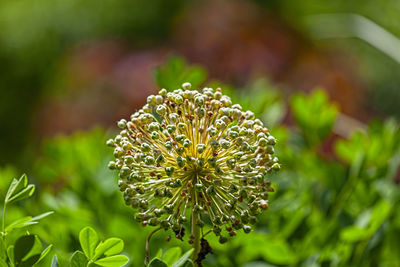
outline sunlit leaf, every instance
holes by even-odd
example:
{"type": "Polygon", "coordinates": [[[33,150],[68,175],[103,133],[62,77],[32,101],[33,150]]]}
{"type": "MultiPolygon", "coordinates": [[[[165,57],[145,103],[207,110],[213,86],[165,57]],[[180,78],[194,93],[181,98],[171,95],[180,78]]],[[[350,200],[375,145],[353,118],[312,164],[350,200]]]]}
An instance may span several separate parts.
{"type": "Polygon", "coordinates": [[[354,242],[358,241],[363,240],[368,236],[368,230],[364,228],[360,228],[356,226],[352,225],[343,229],[340,234],[340,238],[344,241],[350,242],[354,242]]]}
{"type": "Polygon", "coordinates": [[[182,251],[180,247],[173,247],[166,251],[162,259],[169,267],[171,265],[178,260],[182,253],[182,251]]]}
{"type": "Polygon", "coordinates": [[[32,217],[31,216],[27,216],[19,219],[9,224],[5,229],[6,232],[9,232],[13,230],[13,229],[22,228],[31,225],[36,224],[39,222],[31,221],[32,217]]]}
{"type": "Polygon", "coordinates": [[[95,264],[102,266],[113,267],[119,267],[125,265],[129,260],[129,258],[123,255],[117,255],[113,256],[110,256],[105,258],[101,258],[101,259],[95,261],[95,264]]]}
{"type": "Polygon", "coordinates": [[[47,255],[51,250],[53,246],[51,243],[50,245],[45,248],[40,255],[40,257],[37,261],[36,264],[42,261],[47,255]]]}
{"type": "Polygon", "coordinates": [[[119,253],[123,250],[124,246],[124,242],[119,238],[109,238],[102,243],[97,246],[95,250],[94,260],[98,258],[104,254],[104,255],[109,256],[114,255],[119,253]]]}
{"type": "Polygon", "coordinates": [[[86,227],[80,231],[79,237],[80,243],[84,253],[89,259],[93,259],[95,253],[95,249],[99,241],[98,236],[94,229],[90,227],[86,227]]]}
{"type": "Polygon", "coordinates": [[[28,182],[27,177],[24,173],[18,180],[14,178],[11,183],[7,192],[5,199],[5,203],[9,203],[12,202],[12,198],[14,198],[16,194],[17,194],[26,187],[28,182]]]}
{"type": "Polygon", "coordinates": [[[29,185],[20,191],[12,195],[11,196],[7,201],[7,203],[11,203],[17,201],[22,200],[29,197],[33,194],[35,190],[35,186],[31,184],[29,184],[29,185]]]}
{"type": "Polygon", "coordinates": [[[163,252],[164,251],[160,248],[157,253],[155,257],[156,258],[162,258],[163,252]]]}

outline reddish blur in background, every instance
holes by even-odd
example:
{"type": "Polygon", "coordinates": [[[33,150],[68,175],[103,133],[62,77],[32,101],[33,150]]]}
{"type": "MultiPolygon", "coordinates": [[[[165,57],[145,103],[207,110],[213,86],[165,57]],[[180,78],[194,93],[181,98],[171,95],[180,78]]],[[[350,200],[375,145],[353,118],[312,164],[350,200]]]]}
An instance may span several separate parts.
{"type": "Polygon", "coordinates": [[[61,133],[69,133],[99,125],[107,127],[114,124],[118,118],[125,117],[142,106],[147,95],[158,90],[153,73],[155,67],[165,62],[170,55],[177,55],[186,59],[189,64],[200,64],[207,70],[209,78],[237,88],[246,88],[246,84],[260,77],[266,77],[288,98],[294,91],[310,91],[318,87],[324,88],[332,100],[338,104],[342,113],[350,118],[350,123],[366,122],[375,117],[400,117],[398,106],[400,99],[400,50],[396,48],[400,42],[399,2],[395,0],[379,1],[379,9],[373,0],[339,1],[328,2],[315,0],[294,1],[288,0],[260,1],[228,0],[186,1],[181,0],[157,1],[128,0],[101,2],[90,0],[56,1],[5,0],[0,3],[0,91],[0,143],[1,153],[0,164],[20,163],[41,139],[61,133]]]}

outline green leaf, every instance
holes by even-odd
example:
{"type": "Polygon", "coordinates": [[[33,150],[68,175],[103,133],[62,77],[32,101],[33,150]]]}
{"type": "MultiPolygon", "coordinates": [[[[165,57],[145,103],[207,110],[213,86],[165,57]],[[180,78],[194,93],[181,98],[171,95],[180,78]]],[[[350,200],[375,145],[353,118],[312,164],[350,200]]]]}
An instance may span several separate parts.
{"type": "Polygon", "coordinates": [[[28,180],[27,182],[27,178],[25,174],[23,174],[20,178],[19,180],[18,180],[14,178],[10,185],[5,198],[5,203],[9,203],[11,198],[20,191],[27,186],[28,180]]]}
{"type": "Polygon", "coordinates": [[[42,261],[47,255],[51,250],[53,246],[51,243],[50,245],[45,248],[40,255],[40,257],[37,261],[36,264],[42,261]]]}
{"type": "MultiPolygon", "coordinates": [[[[22,260],[23,262],[32,257],[36,258],[37,261],[40,257],[43,247],[42,243],[38,236],[36,235],[34,235],[34,244],[30,251],[29,252],[22,260]],[[38,256],[38,257],[35,256],[39,255],[38,256]]],[[[33,260],[31,259],[29,262],[30,262],[33,260]]]]}
{"type": "Polygon", "coordinates": [[[368,230],[364,228],[360,228],[356,226],[352,225],[345,228],[340,232],[340,236],[341,240],[349,242],[354,242],[358,241],[363,240],[368,236],[368,230]]]}
{"type": "MultiPolygon", "coordinates": [[[[188,251],[180,258],[174,263],[173,262],[172,267],[180,267],[187,266],[188,263],[187,263],[194,250],[195,249],[192,249],[188,251]]],[[[190,262],[188,266],[190,266],[190,263],[193,265],[193,264],[194,263],[190,262]]]]}
{"type": "Polygon", "coordinates": [[[57,255],[54,255],[52,259],[51,266],[52,267],[59,267],[58,262],[58,260],[57,255]]]}
{"type": "Polygon", "coordinates": [[[54,211],[48,211],[50,212],[46,212],[32,218],[32,221],[37,221],[42,219],[54,213],[54,211]]]}
{"type": "Polygon", "coordinates": [[[94,229],[90,227],[86,227],[80,231],[79,237],[80,243],[83,250],[88,259],[93,259],[93,258],[95,254],[95,249],[99,241],[98,236],[94,229]]]}
{"type": "Polygon", "coordinates": [[[265,247],[264,255],[266,259],[267,259],[274,263],[281,264],[286,264],[292,261],[293,255],[290,249],[290,248],[285,241],[278,241],[269,243],[267,247],[265,247]]]}
{"type": "Polygon", "coordinates": [[[123,250],[124,246],[124,241],[119,238],[110,238],[105,241],[97,246],[95,251],[94,260],[95,260],[104,254],[104,255],[108,256],[115,255],[119,253],[123,250]]]}
{"type": "Polygon", "coordinates": [[[178,260],[182,253],[182,251],[180,247],[173,247],[166,251],[162,259],[169,267],[171,265],[178,260]]]}
{"type": "Polygon", "coordinates": [[[154,258],[150,263],[148,267],[168,267],[168,266],[165,262],[158,258],[154,258]]]}
{"type": "Polygon", "coordinates": [[[33,235],[27,235],[20,237],[15,243],[13,251],[14,259],[14,261],[17,265],[25,258],[23,257],[27,256],[34,246],[35,244],[35,236],[33,235]]]}
{"type": "Polygon", "coordinates": [[[9,267],[7,263],[6,263],[4,259],[0,258],[0,267],[9,267]]]}
{"type": "Polygon", "coordinates": [[[254,233],[251,238],[240,239],[238,238],[235,242],[241,242],[243,247],[239,253],[238,257],[241,261],[246,262],[256,259],[262,258],[271,263],[279,265],[290,265],[295,259],[295,254],[285,239],[275,238],[269,237],[268,235],[259,233],[254,233]]]}
{"type": "Polygon", "coordinates": [[[371,215],[370,228],[370,232],[375,232],[387,218],[390,214],[392,206],[385,200],[380,200],[379,202],[374,205],[371,215]]]}
{"type": "Polygon", "coordinates": [[[96,264],[101,266],[114,267],[119,267],[124,265],[129,262],[129,258],[123,255],[114,255],[116,256],[111,256],[104,258],[98,260],[94,262],[96,264]]]}
{"type": "Polygon", "coordinates": [[[88,262],[88,261],[84,253],[80,251],[75,251],[71,257],[69,266],[72,267],[79,267],[86,266],[88,262]]]}
{"type": "Polygon", "coordinates": [[[27,216],[17,220],[10,224],[6,227],[5,231],[8,232],[12,231],[14,229],[21,228],[36,224],[38,223],[38,220],[42,219],[54,213],[55,212],[51,211],[39,215],[35,217],[27,216]]]}
{"type": "Polygon", "coordinates": [[[296,94],[292,96],[290,103],[293,113],[294,118],[308,144],[313,145],[317,144],[326,138],[332,131],[338,112],[338,108],[333,104],[329,102],[327,94],[322,90],[319,89],[312,92],[311,96],[307,96],[303,94],[296,94]]]}
{"type": "Polygon", "coordinates": [[[26,176],[24,173],[19,180],[13,179],[13,180],[6,195],[5,202],[6,203],[12,203],[12,202],[24,199],[30,196],[34,193],[35,187],[34,185],[30,184],[28,186],[28,181],[26,176]]]}
{"type": "Polygon", "coordinates": [[[13,229],[22,228],[31,225],[39,223],[37,222],[31,222],[32,217],[31,216],[27,216],[19,219],[9,224],[5,229],[6,232],[9,232],[13,230],[13,229]]]}
{"type": "Polygon", "coordinates": [[[29,257],[25,260],[24,260],[17,266],[20,267],[30,267],[34,266],[40,257],[40,254],[36,254],[34,255],[33,255],[29,257]]]}
{"type": "Polygon", "coordinates": [[[164,251],[160,248],[157,253],[155,257],[158,258],[162,258],[163,252],[164,251]]]}
{"type": "Polygon", "coordinates": [[[14,262],[14,245],[10,245],[7,249],[7,253],[8,257],[11,262],[14,262]]]}
{"type": "Polygon", "coordinates": [[[14,195],[11,196],[7,201],[7,203],[11,203],[17,201],[22,200],[29,197],[33,194],[35,190],[35,186],[31,184],[28,185],[28,186],[23,189],[19,192],[14,195]]]}

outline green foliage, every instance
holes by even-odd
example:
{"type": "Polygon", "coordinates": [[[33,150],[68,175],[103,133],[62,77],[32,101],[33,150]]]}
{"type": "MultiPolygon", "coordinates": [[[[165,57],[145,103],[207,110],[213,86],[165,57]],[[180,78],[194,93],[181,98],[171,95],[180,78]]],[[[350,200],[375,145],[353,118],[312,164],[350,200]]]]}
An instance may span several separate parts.
{"type": "Polygon", "coordinates": [[[13,179],[8,189],[4,199],[3,209],[2,228],[0,244],[0,266],[10,266],[14,267],[33,266],[39,264],[51,250],[52,244],[43,249],[42,242],[38,236],[27,233],[28,234],[22,234],[20,233],[14,237],[15,241],[13,244],[9,244],[9,235],[14,233],[15,230],[24,228],[38,223],[38,221],[52,214],[54,212],[47,212],[35,217],[27,216],[17,219],[7,225],[6,224],[7,205],[31,197],[35,190],[35,186],[32,184],[28,184],[27,176],[24,174],[18,179],[13,179]]]}
{"type": "MultiPolygon", "coordinates": [[[[117,267],[124,266],[129,260],[128,256],[122,255],[115,255],[121,253],[124,247],[124,244],[122,240],[118,238],[109,238],[103,242],[99,240],[98,236],[95,230],[90,227],[86,227],[80,231],[79,236],[80,244],[83,251],[75,251],[70,259],[69,266],[71,267],[94,266],[117,267]]],[[[58,264],[57,258],[53,258],[54,264],[58,264]]]]}
{"type": "Polygon", "coordinates": [[[90,227],[86,227],[80,232],[79,237],[80,243],[83,251],[85,255],[88,259],[94,259],[94,258],[96,247],[99,241],[99,239],[96,232],[91,228],[90,227]]]}
{"type": "Polygon", "coordinates": [[[246,110],[251,110],[257,114],[257,117],[268,123],[268,127],[272,127],[278,125],[283,119],[286,114],[286,110],[282,95],[278,88],[274,87],[266,78],[259,78],[240,90],[234,89],[227,86],[216,83],[211,83],[210,86],[213,87],[221,86],[224,92],[231,97],[233,103],[239,103],[246,110]]]}
{"type": "Polygon", "coordinates": [[[326,93],[321,90],[316,90],[308,97],[302,94],[296,94],[292,96],[290,105],[293,111],[294,118],[302,133],[309,145],[319,144],[323,140],[331,133],[338,111],[335,105],[329,103],[326,93]]]}
{"type": "Polygon", "coordinates": [[[35,190],[35,186],[31,184],[28,185],[28,183],[26,175],[24,175],[18,180],[14,178],[7,192],[4,202],[5,204],[9,204],[15,201],[22,200],[29,197],[33,194],[35,190]]]}
{"type": "Polygon", "coordinates": [[[341,159],[348,163],[353,162],[358,153],[364,153],[366,157],[366,162],[367,166],[383,167],[387,165],[393,155],[398,154],[400,145],[399,126],[394,120],[389,120],[385,122],[380,122],[376,121],[370,124],[367,132],[359,130],[353,134],[349,140],[342,140],[338,141],[335,148],[338,155],[341,159]]]}
{"type": "Polygon", "coordinates": [[[190,258],[193,252],[193,249],[192,249],[188,251],[184,254],[182,256],[182,251],[180,247],[172,247],[164,253],[160,250],[157,256],[151,260],[148,266],[149,267],[190,267],[194,266],[193,263],[190,258]]]}
{"type": "Polygon", "coordinates": [[[205,82],[207,75],[205,69],[201,67],[196,65],[188,66],[186,61],[180,57],[171,56],[164,65],[160,66],[155,70],[154,74],[157,85],[161,88],[165,88],[168,90],[175,90],[181,88],[182,84],[186,82],[190,82],[194,88],[197,88],[205,82]]]}
{"type": "Polygon", "coordinates": [[[70,267],[74,267],[85,266],[88,264],[88,260],[84,253],[80,251],[75,251],[77,252],[74,252],[70,260],[70,267]]]}
{"type": "MultiPolygon", "coordinates": [[[[400,190],[397,184],[400,164],[400,132],[398,123],[393,120],[370,123],[367,129],[357,131],[348,139],[336,137],[332,141],[332,128],[336,119],[337,109],[323,92],[314,92],[309,95],[296,95],[290,100],[291,108],[286,107],[283,96],[263,78],[252,82],[241,91],[234,89],[229,90],[230,97],[245,108],[254,110],[277,139],[276,152],[282,164],[282,171],[271,178],[276,193],[271,193],[269,210],[260,217],[254,231],[247,235],[239,233],[222,246],[212,234],[206,237],[214,253],[208,254],[203,266],[237,266],[254,267],[291,266],[400,266],[400,240],[400,215],[397,211],[400,201],[400,190]],[[280,125],[283,117],[294,117],[295,124],[290,126],[280,125]]],[[[125,206],[118,191],[117,179],[106,167],[110,154],[104,143],[110,135],[99,129],[67,135],[43,142],[40,156],[34,160],[32,171],[42,192],[30,201],[10,204],[9,215],[13,220],[7,224],[14,237],[7,235],[7,245],[0,241],[0,267],[16,256],[12,246],[28,226],[33,226],[36,234],[56,248],[57,258],[43,257],[42,266],[87,266],[90,260],[95,264],[122,264],[121,250],[125,251],[131,259],[127,266],[141,266],[146,252],[144,246],[147,237],[153,229],[143,228],[134,221],[130,207],[125,206]],[[51,220],[43,220],[38,224],[40,217],[29,218],[31,210],[42,214],[47,208],[56,211],[51,220]],[[80,236],[75,235],[83,228],[80,236]],[[86,228],[87,224],[96,229],[86,228]]],[[[150,243],[151,266],[192,266],[190,246],[187,242],[189,236],[184,236],[184,242],[172,238],[170,242],[163,241],[174,233],[161,231],[154,235],[150,243]]],[[[163,66],[164,80],[172,80],[174,72],[163,66]]],[[[0,179],[15,172],[12,168],[0,169],[0,179]]],[[[27,185],[9,195],[10,199],[29,186],[22,179],[20,185],[27,185]]],[[[7,192],[2,179],[0,192],[7,192]]]]}

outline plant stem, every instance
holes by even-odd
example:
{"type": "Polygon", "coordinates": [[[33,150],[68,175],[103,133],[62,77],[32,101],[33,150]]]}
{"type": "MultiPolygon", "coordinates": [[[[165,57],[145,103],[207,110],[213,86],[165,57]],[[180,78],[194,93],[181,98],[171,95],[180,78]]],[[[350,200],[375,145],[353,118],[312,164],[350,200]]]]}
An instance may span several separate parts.
{"type": "Polygon", "coordinates": [[[200,233],[200,228],[197,224],[197,215],[193,216],[193,231],[192,233],[194,237],[193,247],[194,249],[192,256],[192,260],[194,264],[196,267],[199,266],[197,262],[196,261],[198,257],[198,255],[200,251],[200,240],[201,242],[200,233]]]}
{"type": "Polygon", "coordinates": [[[5,238],[5,226],[6,210],[6,203],[4,203],[3,210],[2,225],[2,231],[1,236],[3,237],[1,237],[4,242],[5,238]]]}
{"type": "Polygon", "coordinates": [[[149,254],[149,244],[150,240],[154,233],[155,233],[161,229],[163,228],[161,227],[158,228],[151,232],[146,241],[146,254],[144,263],[146,267],[149,263],[149,259],[150,261],[149,254]]]}

